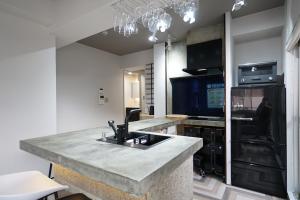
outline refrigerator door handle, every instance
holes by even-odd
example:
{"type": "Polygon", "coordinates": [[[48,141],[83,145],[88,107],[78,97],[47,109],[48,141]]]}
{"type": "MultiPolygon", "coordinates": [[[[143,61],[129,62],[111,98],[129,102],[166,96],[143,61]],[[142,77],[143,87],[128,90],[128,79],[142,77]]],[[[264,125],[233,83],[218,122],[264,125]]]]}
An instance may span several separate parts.
{"type": "Polygon", "coordinates": [[[233,117],[230,119],[237,121],[253,121],[253,118],[249,118],[237,117],[233,117]]]}

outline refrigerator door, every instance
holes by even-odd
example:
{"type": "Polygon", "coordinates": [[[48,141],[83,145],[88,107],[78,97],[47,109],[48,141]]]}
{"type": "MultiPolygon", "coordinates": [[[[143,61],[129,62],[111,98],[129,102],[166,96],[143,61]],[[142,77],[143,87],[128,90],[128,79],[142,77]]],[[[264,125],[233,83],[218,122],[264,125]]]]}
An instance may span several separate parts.
{"type": "Polygon", "coordinates": [[[286,146],[276,146],[270,143],[271,144],[266,144],[262,143],[249,141],[250,142],[242,142],[238,143],[234,142],[232,144],[232,161],[237,161],[245,163],[249,163],[270,167],[281,169],[286,169],[286,146]]]}
{"type": "Polygon", "coordinates": [[[236,142],[247,141],[251,140],[254,141],[258,141],[268,143],[273,143],[277,145],[281,144],[286,145],[285,122],[285,90],[283,87],[275,86],[260,86],[258,87],[244,87],[232,88],[232,140],[236,142]]]}
{"type": "Polygon", "coordinates": [[[232,152],[231,150],[232,162],[232,183],[233,185],[276,196],[285,197],[286,193],[286,133],[285,126],[286,122],[285,117],[285,87],[275,86],[268,86],[244,87],[232,88],[232,111],[231,128],[232,126],[231,138],[232,152]]]}
{"type": "Polygon", "coordinates": [[[248,164],[237,162],[232,162],[232,185],[241,187],[255,191],[283,198],[287,196],[285,187],[286,177],[286,171],[284,170],[267,167],[252,164],[248,164]]]}

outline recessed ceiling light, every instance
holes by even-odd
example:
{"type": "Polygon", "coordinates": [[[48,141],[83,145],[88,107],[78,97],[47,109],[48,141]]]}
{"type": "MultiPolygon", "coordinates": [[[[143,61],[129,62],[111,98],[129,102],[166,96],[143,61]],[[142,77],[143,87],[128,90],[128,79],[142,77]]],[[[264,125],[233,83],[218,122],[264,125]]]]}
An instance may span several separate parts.
{"type": "Polygon", "coordinates": [[[132,72],[128,72],[128,75],[132,75],[133,73],[132,72]]]}

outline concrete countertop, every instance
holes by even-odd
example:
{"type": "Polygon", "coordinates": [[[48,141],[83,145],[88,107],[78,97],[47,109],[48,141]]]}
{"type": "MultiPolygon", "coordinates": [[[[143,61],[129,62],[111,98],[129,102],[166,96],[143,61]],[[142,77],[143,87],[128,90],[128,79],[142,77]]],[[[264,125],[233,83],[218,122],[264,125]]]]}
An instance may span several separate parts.
{"type": "Polygon", "coordinates": [[[208,120],[199,120],[187,119],[187,117],[166,117],[162,118],[156,118],[138,121],[135,122],[130,124],[129,129],[132,131],[140,130],[147,131],[155,131],[170,127],[170,126],[181,125],[189,125],[202,126],[206,126],[224,128],[225,126],[225,121],[223,120],[212,120],[214,119],[208,120]]]}
{"type": "Polygon", "coordinates": [[[156,118],[138,121],[131,123],[130,122],[129,129],[131,131],[138,131],[136,130],[143,131],[155,131],[170,127],[171,126],[182,124],[186,118],[184,116],[183,118],[177,117],[164,117],[160,118],[156,118]]]}
{"type": "Polygon", "coordinates": [[[216,127],[223,128],[225,127],[225,123],[224,121],[216,120],[195,120],[187,119],[182,122],[185,125],[192,125],[203,126],[216,127]]]}
{"type": "MultiPolygon", "coordinates": [[[[172,136],[173,138],[166,141],[146,150],[142,150],[119,145],[95,141],[101,137],[101,132],[106,131],[108,136],[113,134],[112,130],[107,127],[101,127],[92,129],[71,132],[20,141],[20,148],[23,150],[60,165],[66,167],[83,175],[104,183],[134,195],[140,196],[146,193],[158,181],[161,176],[167,176],[182,163],[200,149],[203,145],[202,139],[189,137],[177,136],[172,136]]],[[[182,119],[178,118],[155,118],[157,119],[146,120],[130,123],[129,130],[132,131],[142,130],[150,131],[156,129],[165,128],[182,123],[182,119]]]]}

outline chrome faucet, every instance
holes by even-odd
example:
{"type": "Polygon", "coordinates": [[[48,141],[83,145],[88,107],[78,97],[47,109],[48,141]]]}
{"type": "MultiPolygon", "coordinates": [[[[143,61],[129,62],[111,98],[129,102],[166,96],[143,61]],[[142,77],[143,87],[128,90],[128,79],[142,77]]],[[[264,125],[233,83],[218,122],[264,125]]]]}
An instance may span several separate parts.
{"type": "Polygon", "coordinates": [[[126,139],[130,138],[129,137],[129,135],[128,126],[130,117],[134,114],[137,113],[141,112],[141,109],[133,109],[132,111],[131,109],[125,118],[125,120],[124,124],[118,125],[116,127],[113,120],[109,121],[108,122],[109,125],[113,130],[115,134],[115,137],[114,137],[117,141],[118,144],[124,143],[126,139]]]}

